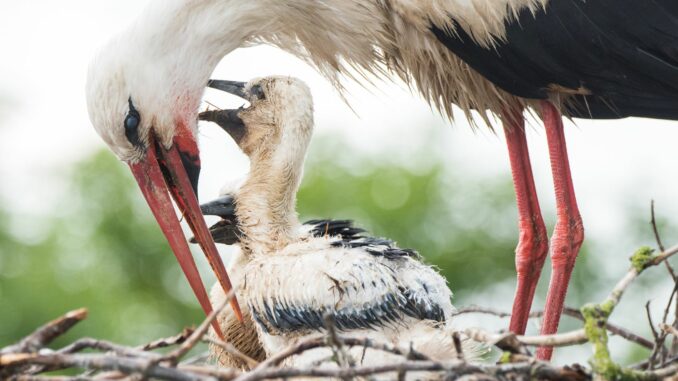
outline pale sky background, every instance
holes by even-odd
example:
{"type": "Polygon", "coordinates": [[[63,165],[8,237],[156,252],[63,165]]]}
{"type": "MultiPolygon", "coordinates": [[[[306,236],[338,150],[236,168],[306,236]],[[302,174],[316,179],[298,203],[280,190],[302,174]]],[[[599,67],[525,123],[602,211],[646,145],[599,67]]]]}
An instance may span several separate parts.
{"type": "MultiPolygon", "coordinates": [[[[0,3],[0,97],[8,108],[0,108],[0,197],[18,212],[33,214],[52,206],[50,202],[62,187],[58,170],[104,146],[88,121],[84,96],[85,77],[88,63],[98,46],[138,14],[145,1],[117,0],[5,1],[0,3]]],[[[509,168],[503,137],[484,130],[473,132],[461,116],[453,127],[401,84],[379,82],[369,90],[349,82],[349,101],[355,112],[351,111],[327,82],[308,66],[287,54],[270,47],[257,47],[235,51],[219,65],[214,78],[241,80],[272,74],[292,75],[304,80],[311,86],[316,106],[316,135],[339,134],[351,143],[350,149],[378,154],[387,150],[398,165],[412,166],[418,156],[432,150],[442,153],[440,157],[466,173],[481,177],[508,176],[509,168]],[[424,146],[425,134],[434,134],[436,147],[424,146]]],[[[576,126],[567,122],[566,132],[574,182],[587,233],[615,239],[615,231],[629,206],[644,210],[649,208],[650,199],[654,198],[662,215],[677,216],[678,175],[678,122],[637,119],[615,121],[577,121],[576,126]]],[[[224,180],[244,175],[248,163],[222,132],[211,126],[203,126],[201,145],[203,160],[200,197],[204,200],[214,197],[224,180]]],[[[540,200],[547,210],[553,205],[552,183],[544,132],[538,125],[528,135],[540,200]]],[[[207,99],[222,107],[238,106],[237,100],[209,91],[207,99]]],[[[633,247],[619,255],[626,259],[633,247]]],[[[511,301],[500,301],[502,305],[508,306],[511,301]]]]}

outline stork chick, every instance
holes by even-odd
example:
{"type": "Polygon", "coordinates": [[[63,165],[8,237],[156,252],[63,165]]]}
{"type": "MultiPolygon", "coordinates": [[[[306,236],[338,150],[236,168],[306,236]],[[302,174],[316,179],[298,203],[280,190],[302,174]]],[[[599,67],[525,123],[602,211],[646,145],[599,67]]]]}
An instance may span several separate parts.
{"type": "MultiPolygon", "coordinates": [[[[268,355],[276,353],[300,339],[325,329],[324,316],[330,315],[337,330],[351,336],[377,339],[405,348],[410,347],[435,359],[451,358],[456,355],[451,336],[452,295],[443,277],[424,263],[415,251],[399,248],[390,240],[364,236],[347,221],[312,221],[301,225],[295,212],[296,194],[300,183],[305,155],[313,130],[313,107],[310,91],[302,81],[287,77],[268,77],[244,83],[213,80],[210,85],[244,98],[252,104],[248,108],[204,112],[199,118],[216,122],[229,133],[252,162],[249,177],[234,195],[203,206],[203,212],[220,215],[233,223],[212,227],[214,241],[232,243],[236,236],[241,250],[231,271],[239,288],[239,298],[248,305],[244,310],[252,316],[262,346],[268,355]]],[[[305,366],[331,356],[330,349],[320,348],[286,360],[288,365],[305,366]]],[[[383,363],[393,356],[369,349],[363,357],[363,348],[354,348],[349,354],[369,364],[383,363]]],[[[228,333],[236,319],[222,320],[222,325],[228,333]]],[[[213,291],[212,298],[223,298],[223,290],[217,287],[213,291]]]]}

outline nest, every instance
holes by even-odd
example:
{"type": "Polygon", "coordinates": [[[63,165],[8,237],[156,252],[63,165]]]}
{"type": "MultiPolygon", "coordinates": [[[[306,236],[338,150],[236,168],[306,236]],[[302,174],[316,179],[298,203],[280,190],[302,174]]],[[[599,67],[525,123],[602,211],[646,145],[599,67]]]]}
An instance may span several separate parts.
{"type": "MultiPolygon", "coordinates": [[[[674,352],[678,335],[678,321],[668,322],[669,311],[678,288],[678,280],[673,269],[666,260],[678,252],[678,245],[665,249],[658,238],[658,252],[644,246],[631,256],[631,266],[601,303],[585,305],[579,309],[566,308],[564,313],[582,321],[582,327],[569,332],[539,336],[521,336],[508,333],[494,333],[478,329],[469,329],[452,335],[458,354],[456,358],[438,362],[411,348],[400,348],[368,338],[346,337],[336,331],[330,318],[326,319],[325,333],[300,339],[296,344],[262,361],[255,360],[240,352],[232,345],[207,335],[208,328],[219,312],[227,306],[233,292],[195,329],[186,329],[177,335],[134,347],[126,346],[103,340],[84,338],[58,349],[47,348],[50,343],[88,316],[86,308],[72,311],[38,328],[18,342],[0,349],[0,379],[45,381],[142,379],[175,380],[227,380],[248,381],[298,378],[359,379],[415,379],[423,372],[442,380],[461,378],[468,380],[587,380],[594,379],[617,380],[651,380],[678,377],[678,354],[674,352]],[[667,303],[661,323],[655,325],[650,319],[654,338],[648,339],[608,322],[625,291],[642,272],[663,263],[675,285],[667,303]],[[535,346],[591,345],[594,355],[583,365],[559,366],[535,359],[532,354],[535,346]],[[638,364],[623,366],[611,360],[607,337],[611,332],[652,351],[650,356],[638,364]],[[186,355],[200,342],[206,342],[240,359],[247,366],[248,370],[219,367],[211,364],[202,356],[190,358],[186,355]],[[498,362],[491,364],[466,361],[461,344],[463,336],[499,349],[503,353],[498,362]],[[327,347],[334,353],[327,361],[333,363],[301,368],[281,366],[285,359],[319,347],[327,347]],[[345,349],[352,347],[360,347],[387,352],[401,359],[388,364],[361,364],[350,356],[345,349]],[[82,373],[76,376],[53,376],[50,372],[74,368],[82,373]],[[669,339],[673,339],[673,345],[666,345],[669,339]]],[[[467,307],[454,314],[481,313],[504,317],[510,314],[483,307],[467,307]]],[[[531,317],[540,317],[541,313],[536,311],[531,317]]]]}

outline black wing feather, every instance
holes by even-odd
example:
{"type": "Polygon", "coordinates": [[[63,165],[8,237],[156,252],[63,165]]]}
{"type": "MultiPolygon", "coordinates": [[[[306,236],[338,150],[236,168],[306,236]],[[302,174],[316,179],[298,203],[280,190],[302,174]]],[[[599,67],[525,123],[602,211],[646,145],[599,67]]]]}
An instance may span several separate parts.
{"type": "Polygon", "coordinates": [[[525,8],[516,19],[506,21],[507,39],[498,42],[495,48],[482,48],[457,24],[453,33],[433,25],[431,29],[438,39],[468,64],[499,87],[517,96],[535,99],[546,99],[553,88],[586,89],[589,93],[575,95],[566,110],[570,116],[596,119],[636,116],[678,120],[678,0],[551,0],[545,9],[541,9],[534,14],[525,8]]]}

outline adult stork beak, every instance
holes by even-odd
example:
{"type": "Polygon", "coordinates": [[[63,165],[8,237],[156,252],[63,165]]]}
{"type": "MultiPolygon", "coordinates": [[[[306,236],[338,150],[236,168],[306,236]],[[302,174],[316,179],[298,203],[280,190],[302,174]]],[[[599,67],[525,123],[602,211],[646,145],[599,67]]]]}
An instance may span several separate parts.
{"type": "MultiPolygon", "coordinates": [[[[196,194],[200,167],[199,151],[197,144],[189,130],[179,127],[179,132],[168,149],[156,139],[154,132],[151,132],[150,142],[144,158],[137,162],[128,164],[150,208],[168,241],[190,285],[205,313],[209,315],[213,311],[209,299],[171,201],[170,194],[188,223],[224,291],[228,293],[232,287],[227,273],[202,215],[196,194]]],[[[242,321],[242,314],[235,296],[230,302],[238,320],[242,321]]],[[[213,327],[223,340],[223,335],[215,319],[213,327]]]]}

